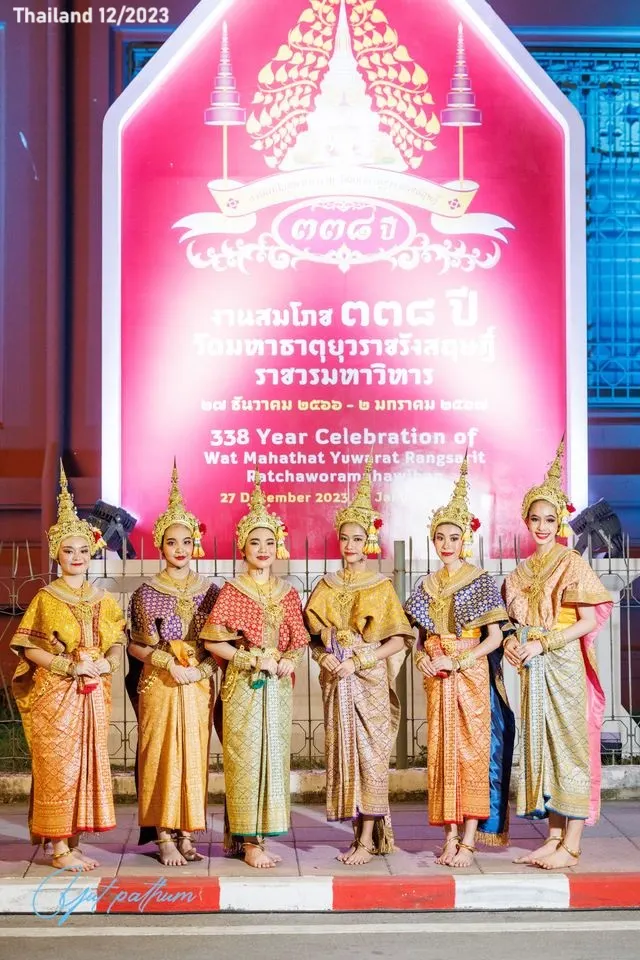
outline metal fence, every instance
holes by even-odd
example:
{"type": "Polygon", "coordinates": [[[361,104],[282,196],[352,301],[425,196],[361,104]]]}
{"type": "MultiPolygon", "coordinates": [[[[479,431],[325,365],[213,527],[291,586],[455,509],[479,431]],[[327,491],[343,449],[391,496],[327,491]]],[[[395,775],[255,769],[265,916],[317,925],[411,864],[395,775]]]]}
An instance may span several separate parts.
{"type": "MultiPolygon", "coordinates": [[[[600,675],[607,698],[607,711],[603,734],[603,756],[606,762],[640,762],[640,561],[626,556],[613,560],[591,560],[614,603],[614,613],[597,639],[597,653],[600,675]]],[[[10,691],[14,660],[8,649],[9,642],[27,605],[38,590],[56,576],[55,572],[36,573],[32,561],[33,553],[28,543],[0,544],[0,772],[29,771],[29,756],[17,708],[10,691]]],[[[308,655],[296,674],[292,744],[292,766],[300,768],[323,767],[324,729],[317,666],[308,655]]],[[[396,767],[423,766],[426,761],[426,718],[422,679],[408,658],[396,682],[402,713],[394,760],[396,767]]],[[[120,560],[112,556],[92,563],[88,579],[114,594],[126,611],[132,592],[161,569],[161,561],[154,550],[157,559],[120,560]]],[[[137,722],[124,688],[124,670],[115,675],[113,690],[113,708],[109,744],[113,770],[133,771],[137,737],[137,722]]],[[[412,541],[395,543],[393,561],[378,561],[379,569],[393,578],[397,593],[403,601],[438,561],[433,552],[418,557],[412,541]]],[[[304,558],[277,564],[276,571],[299,591],[304,604],[320,577],[339,566],[339,561],[327,559],[335,550],[333,541],[327,545],[324,561],[311,561],[305,544],[304,558]]],[[[499,544],[498,557],[490,557],[480,540],[476,560],[501,582],[520,557],[520,544],[516,539],[506,551],[499,544]]],[[[197,563],[200,572],[220,585],[240,570],[239,562],[219,559],[215,548],[214,559],[197,563]]],[[[512,708],[520,713],[517,674],[506,666],[505,679],[512,708]]],[[[211,744],[211,769],[221,769],[221,748],[214,732],[211,744]]]]}

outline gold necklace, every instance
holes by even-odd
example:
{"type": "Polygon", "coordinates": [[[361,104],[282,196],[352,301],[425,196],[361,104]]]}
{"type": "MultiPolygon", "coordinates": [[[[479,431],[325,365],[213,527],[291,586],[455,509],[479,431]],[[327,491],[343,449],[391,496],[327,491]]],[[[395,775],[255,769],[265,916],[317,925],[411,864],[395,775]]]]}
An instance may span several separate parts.
{"type": "Polygon", "coordinates": [[[84,580],[79,588],[72,587],[67,581],[63,579],[63,583],[68,592],[78,601],[72,605],[74,613],[79,621],[86,623],[90,623],[93,618],[92,604],[88,601],[92,592],[92,588],[88,581],[84,580]]]}
{"type": "Polygon", "coordinates": [[[284,616],[284,611],[281,604],[273,595],[275,581],[271,578],[264,585],[253,578],[251,578],[257,590],[259,601],[263,609],[266,628],[278,631],[284,616]]]}
{"type": "Polygon", "coordinates": [[[187,596],[186,591],[190,589],[196,576],[190,571],[182,586],[180,582],[171,577],[165,569],[165,578],[176,592],[177,596],[176,605],[176,613],[183,625],[183,633],[187,633],[196,608],[193,596],[187,596]]]}

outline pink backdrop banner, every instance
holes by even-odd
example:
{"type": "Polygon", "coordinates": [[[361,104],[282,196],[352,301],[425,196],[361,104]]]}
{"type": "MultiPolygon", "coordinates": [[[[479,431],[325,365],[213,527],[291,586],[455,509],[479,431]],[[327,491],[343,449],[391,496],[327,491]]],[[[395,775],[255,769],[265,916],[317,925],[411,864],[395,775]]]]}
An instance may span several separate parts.
{"type": "Polygon", "coordinates": [[[307,536],[312,556],[320,557],[336,511],[353,493],[366,456],[373,448],[375,494],[384,520],[383,547],[400,537],[426,538],[428,513],[448,497],[458,464],[468,446],[473,504],[493,547],[519,530],[519,507],[524,489],[541,478],[567,422],[565,132],[523,81],[514,75],[461,6],[441,0],[325,0],[262,0],[231,4],[191,32],[185,23],[185,47],[120,127],[121,283],[120,431],[121,504],[139,517],[139,531],[147,533],[165,504],[174,453],[189,507],[208,525],[208,555],[213,531],[226,555],[257,465],[289,528],[292,556],[302,556],[307,536]]]}

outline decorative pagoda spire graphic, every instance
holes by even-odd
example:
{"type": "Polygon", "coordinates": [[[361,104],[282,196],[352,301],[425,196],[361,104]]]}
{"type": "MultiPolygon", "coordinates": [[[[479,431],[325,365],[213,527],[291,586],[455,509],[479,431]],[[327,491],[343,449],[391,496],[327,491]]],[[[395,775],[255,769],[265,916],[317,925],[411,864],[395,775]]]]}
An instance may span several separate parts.
{"type": "Polygon", "coordinates": [[[482,125],[482,112],[476,107],[476,98],[472,88],[467,68],[463,24],[459,23],[458,28],[456,62],[450,90],[447,96],[447,106],[441,113],[441,125],[453,127],[457,126],[459,130],[459,180],[461,189],[464,182],[464,128],[482,125]]]}
{"type": "Polygon", "coordinates": [[[204,119],[204,125],[221,126],[223,133],[223,180],[228,181],[228,127],[244,125],[246,120],[246,111],[240,105],[240,97],[236,87],[236,82],[233,75],[227,23],[223,23],[219,66],[214,89],[211,94],[210,106],[205,110],[204,119]]]}

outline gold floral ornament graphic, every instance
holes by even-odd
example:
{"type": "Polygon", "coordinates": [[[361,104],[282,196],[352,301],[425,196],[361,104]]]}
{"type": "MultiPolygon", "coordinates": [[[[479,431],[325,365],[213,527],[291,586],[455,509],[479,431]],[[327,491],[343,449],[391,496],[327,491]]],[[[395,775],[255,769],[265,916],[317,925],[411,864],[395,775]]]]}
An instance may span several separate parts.
{"type": "Polygon", "coordinates": [[[424,152],[434,149],[440,126],[428,88],[428,76],[422,67],[416,64],[381,10],[377,8],[377,0],[310,0],[309,6],[301,14],[297,23],[276,55],[261,71],[258,78],[259,87],[253,99],[254,109],[247,122],[247,130],[253,140],[253,148],[262,151],[268,167],[278,168],[299,137],[308,127],[308,114],[313,111],[323,78],[340,42],[340,26],[345,29],[350,54],[354,61],[355,70],[364,80],[368,94],[374,100],[379,124],[389,135],[406,166],[416,170],[422,162],[424,152]]]}

